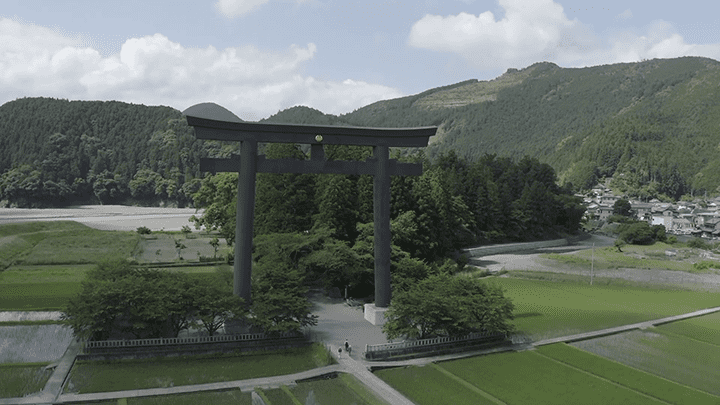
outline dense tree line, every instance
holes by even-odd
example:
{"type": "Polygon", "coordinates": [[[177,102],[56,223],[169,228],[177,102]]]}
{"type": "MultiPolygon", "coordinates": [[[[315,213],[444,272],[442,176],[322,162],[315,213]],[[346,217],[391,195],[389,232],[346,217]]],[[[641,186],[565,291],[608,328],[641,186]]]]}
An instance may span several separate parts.
{"type": "Polygon", "coordinates": [[[0,106],[0,201],[19,206],[57,206],[74,202],[97,203],[112,203],[136,201],[146,204],[156,204],[161,201],[174,204],[184,205],[192,202],[192,194],[198,190],[200,181],[199,160],[201,156],[229,154],[233,147],[197,140],[179,111],[166,107],[149,107],[118,102],[74,101],[43,98],[23,98],[0,106]]]}
{"type": "MultiPolygon", "coordinates": [[[[424,165],[422,176],[393,176],[391,180],[391,219],[393,267],[414,265],[406,260],[419,260],[425,266],[442,267],[445,260],[458,250],[475,244],[540,239],[577,231],[584,209],[579,198],[557,185],[555,173],[550,166],[527,157],[517,162],[490,155],[472,164],[451,152],[431,162],[416,155],[414,160],[424,165]]],[[[265,254],[261,246],[280,240],[295,247],[277,247],[293,257],[290,268],[301,270],[309,282],[319,282],[327,289],[348,287],[355,296],[372,292],[373,272],[373,193],[372,176],[287,174],[258,174],[255,213],[255,261],[259,264],[265,254]]],[[[237,174],[221,173],[205,178],[195,198],[195,206],[205,208],[204,216],[195,219],[196,225],[219,230],[230,243],[234,242],[237,174]]],[[[305,159],[309,158],[298,146],[286,144],[268,144],[265,150],[267,157],[305,159]]],[[[369,148],[328,146],[326,153],[330,159],[364,159],[371,154],[369,148]]]]}
{"type": "Polygon", "coordinates": [[[316,317],[310,314],[304,288],[302,276],[278,264],[283,262],[283,255],[268,255],[267,260],[281,259],[271,265],[259,265],[254,279],[253,303],[246,303],[232,293],[232,273],[228,271],[207,275],[199,275],[151,269],[134,268],[128,261],[102,262],[89,272],[78,295],[70,299],[62,317],[73,329],[75,336],[94,340],[111,339],[177,337],[180,332],[191,327],[200,328],[211,336],[217,333],[227,322],[232,320],[261,329],[270,334],[294,331],[316,323],[316,317]]]}

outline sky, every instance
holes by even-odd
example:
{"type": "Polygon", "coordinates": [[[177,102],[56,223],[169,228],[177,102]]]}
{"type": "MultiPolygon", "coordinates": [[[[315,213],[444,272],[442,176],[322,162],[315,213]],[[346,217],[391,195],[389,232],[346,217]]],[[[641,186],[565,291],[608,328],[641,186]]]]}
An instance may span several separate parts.
{"type": "Polygon", "coordinates": [[[685,56],[702,56],[720,60],[720,3],[704,0],[669,1],[603,0],[419,0],[413,1],[363,0],[1,0],[0,5],[0,104],[22,97],[51,97],[75,100],[115,100],[148,105],[166,105],[181,110],[200,102],[216,102],[246,120],[256,121],[293,106],[304,105],[332,114],[344,114],[377,101],[405,96],[470,79],[491,80],[511,68],[522,68],[545,60],[569,68],[685,56]]]}

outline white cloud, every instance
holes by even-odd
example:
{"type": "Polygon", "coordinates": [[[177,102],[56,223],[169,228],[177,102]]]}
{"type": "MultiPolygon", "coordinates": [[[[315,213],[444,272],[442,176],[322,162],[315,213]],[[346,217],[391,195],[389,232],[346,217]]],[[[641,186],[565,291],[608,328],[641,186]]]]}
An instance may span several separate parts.
{"type": "Polygon", "coordinates": [[[563,11],[562,7],[551,0],[528,1],[516,0],[500,0],[500,4],[505,10],[505,17],[498,21],[492,12],[487,11],[477,16],[465,13],[445,17],[432,15],[427,15],[414,24],[409,35],[410,45],[420,48],[457,53],[483,67],[492,68],[520,63],[531,63],[557,46],[564,32],[576,26],[579,22],[568,20],[563,11]]]}
{"type": "Polygon", "coordinates": [[[631,10],[629,9],[627,9],[615,17],[616,20],[627,20],[633,17],[633,14],[631,10]]]}
{"type": "Polygon", "coordinates": [[[271,0],[218,0],[215,4],[215,6],[225,17],[230,18],[240,17],[249,13],[264,4],[269,2],[271,0]]]}
{"type": "MultiPolygon", "coordinates": [[[[270,2],[270,0],[218,0],[214,5],[217,10],[223,15],[228,18],[234,18],[246,15],[254,11],[264,4],[270,2]]],[[[296,3],[306,3],[313,0],[295,0],[296,3]]]]}
{"type": "Polygon", "coordinates": [[[293,45],[281,52],[268,52],[249,46],[218,49],[211,46],[206,48],[187,48],[159,34],[126,40],[118,53],[105,56],[82,41],[44,27],[0,18],[0,103],[27,96],[43,96],[73,99],[110,99],[152,105],[168,105],[182,110],[198,102],[215,101],[242,116],[265,117],[282,109],[301,104],[317,108],[327,113],[344,113],[378,100],[402,96],[401,92],[389,87],[357,81],[330,82],[304,76],[299,73],[304,63],[314,58],[318,48],[312,43],[302,46],[293,45]]]}
{"type": "MultiPolygon", "coordinates": [[[[596,34],[586,25],[576,19],[568,20],[561,5],[551,0],[499,0],[499,4],[505,11],[505,16],[500,20],[490,11],[475,15],[462,12],[456,15],[443,16],[426,15],[413,25],[407,41],[413,47],[458,54],[482,69],[505,69],[509,67],[523,67],[539,61],[552,61],[564,66],[588,66],[613,63],[638,61],[642,59],[665,58],[684,56],[704,56],[720,60],[720,44],[699,45],[686,43],[670,23],[657,21],[643,29],[641,34],[636,30],[596,34]]],[[[632,11],[626,10],[616,18],[632,18],[632,11]]]]}

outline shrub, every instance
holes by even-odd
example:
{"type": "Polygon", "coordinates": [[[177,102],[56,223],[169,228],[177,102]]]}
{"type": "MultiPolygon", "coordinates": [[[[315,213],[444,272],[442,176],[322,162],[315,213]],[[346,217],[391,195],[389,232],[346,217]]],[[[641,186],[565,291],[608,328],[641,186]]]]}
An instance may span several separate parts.
{"type": "Polygon", "coordinates": [[[710,245],[705,242],[702,238],[694,238],[688,242],[688,247],[700,249],[705,250],[710,250],[710,245]]]}
{"type": "Polygon", "coordinates": [[[152,231],[148,228],[144,226],[142,226],[137,228],[136,232],[141,235],[150,234],[151,234],[152,231]]]}

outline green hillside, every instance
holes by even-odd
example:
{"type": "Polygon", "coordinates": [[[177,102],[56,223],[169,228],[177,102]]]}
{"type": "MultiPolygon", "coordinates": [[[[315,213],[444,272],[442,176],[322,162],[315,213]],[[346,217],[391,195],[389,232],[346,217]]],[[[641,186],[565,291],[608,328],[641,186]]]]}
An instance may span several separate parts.
{"type": "MultiPolygon", "coordinates": [[[[262,121],[270,122],[381,127],[411,127],[433,125],[440,127],[424,154],[431,159],[451,151],[473,163],[489,153],[518,160],[528,155],[554,167],[560,181],[572,183],[576,189],[587,189],[602,179],[611,179],[611,185],[620,191],[645,199],[656,197],[677,199],[685,195],[711,195],[720,193],[720,62],[708,58],[686,57],[580,68],[561,68],[549,62],[537,63],[523,69],[511,69],[492,81],[469,80],[396,99],[380,101],[336,117],[305,106],[291,107],[262,121]]],[[[196,140],[179,111],[166,107],[149,107],[118,102],[73,101],[44,98],[24,98],[0,105],[0,199],[21,205],[56,205],[73,201],[108,202],[130,199],[186,204],[199,183],[198,161],[201,156],[227,156],[238,146],[196,140]]]]}
{"type": "Polygon", "coordinates": [[[157,203],[161,201],[183,205],[189,203],[192,195],[200,186],[199,157],[226,154],[231,151],[217,143],[198,141],[180,112],[169,107],[151,107],[112,101],[74,101],[46,98],[24,98],[3,104],[0,108],[0,201],[21,206],[55,206],[79,202],[92,203],[124,202],[130,199],[147,203],[157,203]]]}
{"type": "Polygon", "coordinates": [[[551,63],[538,63],[521,70],[511,69],[492,81],[469,81],[400,99],[379,102],[339,117],[352,125],[395,126],[440,125],[439,131],[426,153],[430,157],[452,150],[472,161],[488,153],[517,159],[527,154],[551,165],[558,171],[561,180],[572,182],[577,188],[589,188],[600,178],[614,177],[617,188],[647,199],[663,194],[676,199],[685,194],[716,193],[720,182],[720,79],[720,62],[706,58],[687,57],[580,68],[561,68],[551,63]]]}

